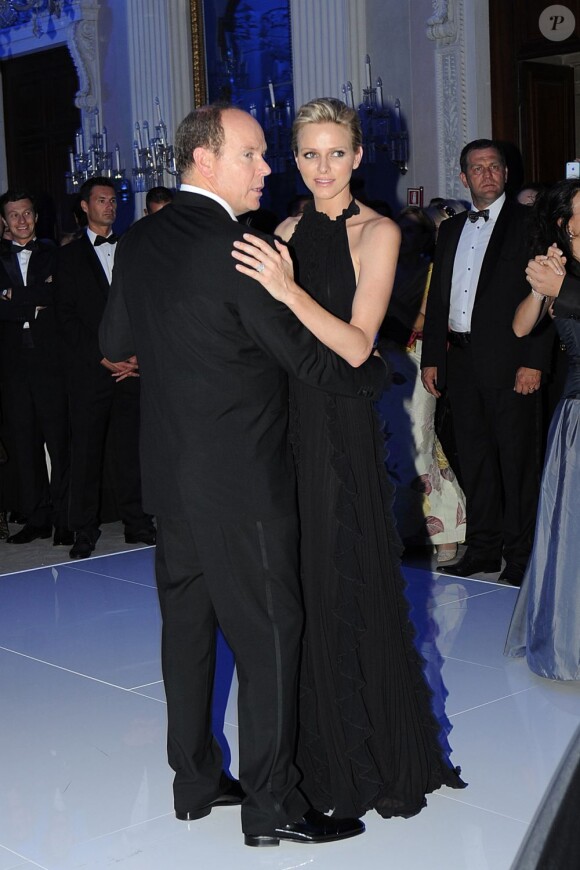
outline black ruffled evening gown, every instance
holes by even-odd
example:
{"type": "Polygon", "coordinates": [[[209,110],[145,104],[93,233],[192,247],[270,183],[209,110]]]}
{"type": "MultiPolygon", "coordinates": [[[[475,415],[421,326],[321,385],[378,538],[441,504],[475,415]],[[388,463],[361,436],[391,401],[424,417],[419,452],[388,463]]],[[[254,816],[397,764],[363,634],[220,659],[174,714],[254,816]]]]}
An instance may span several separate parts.
{"type": "MultiPolygon", "coordinates": [[[[400,570],[401,544],[393,524],[391,487],[384,467],[384,445],[372,404],[361,399],[332,395],[295,381],[291,385],[291,438],[297,467],[301,534],[301,564],[306,620],[301,678],[298,763],[305,777],[301,787],[315,808],[345,816],[360,816],[373,807],[384,817],[414,815],[426,804],[425,795],[444,784],[458,789],[464,785],[442,747],[446,738],[431,708],[431,692],[423,674],[422,660],[413,644],[414,634],[400,570]]],[[[346,234],[346,218],[360,210],[354,201],[335,222],[310,206],[298,224],[291,242],[298,281],[323,307],[349,322],[356,282],[346,234]]]]}

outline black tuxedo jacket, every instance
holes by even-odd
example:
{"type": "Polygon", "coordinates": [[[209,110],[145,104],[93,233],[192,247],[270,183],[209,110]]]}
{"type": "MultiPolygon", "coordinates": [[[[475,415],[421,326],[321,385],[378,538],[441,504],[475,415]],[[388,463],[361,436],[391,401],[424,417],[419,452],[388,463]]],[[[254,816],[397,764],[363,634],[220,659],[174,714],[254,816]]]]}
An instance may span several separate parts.
{"type": "Polygon", "coordinates": [[[137,222],[121,241],[116,256],[113,284],[101,329],[101,350],[113,362],[137,353],[141,375],[142,404],[141,451],[144,508],[157,516],[182,516],[210,521],[245,518],[274,518],[291,514],[296,509],[293,465],[287,443],[287,372],[320,389],[357,396],[363,401],[378,398],[383,388],[386,370],[382,361],[374,356],[355,370],[311,336],[285,306],[273,300],[258,283],[237,271],[231,253],[234,239],[241,239],[246,227],[233,220],[220,204],[205,196],[180,191],[170,207],[137,222]]]}
{"type": "Polygon", "coordinates": [[[0,301],[0,363],[3,376],[8,376],[20,368],[23,345],[24,322],[29,322],[30,336],[43,365],[60,370],[62,362],[55,319],[54,300],[58,248],[48,240],[38,240],[30,256],[27,273],[27,285],[24,286],[18,259],[10,244],[4,243],[0,244],[0,289],[12,288],[12,299],[0,301]]]}
{"type": "MultiPolygon", "coordinates": [[[[511,326],[517,305],[530,292],[524,273],[529,257],[528,230],[529,208],[514,202],[506,200],[498,216],[486,250],[477,287],[471,323],[471,344],[475,363],[489,387],[513,387],[517,369],[522,366],[548,371],[553,336],[551,325],[546,321],[525,338],[517,338],[511,326]]],[[[440,226],[433,271],[428,297],[424,330],[421,367],[438,366],[437,382],[440,389],[445,385],[449,307],[454,262],[460,235],[467,219],[467,211],[443,222],[440,226]]]]}
{"type": "Polygon", "coordinates": [[[101,365],[102,354],[99,347],[98,334],[99,325],[105,309],[109,288],[107,277],[91,242],[85,231],[82,236],[59,249],[58,274],[58,286],[55,295],[55,306],[57,319],[63,342],[63,346],[71,387],[86,387],[92,382],[113,381],[110,372],[101,365]]]}

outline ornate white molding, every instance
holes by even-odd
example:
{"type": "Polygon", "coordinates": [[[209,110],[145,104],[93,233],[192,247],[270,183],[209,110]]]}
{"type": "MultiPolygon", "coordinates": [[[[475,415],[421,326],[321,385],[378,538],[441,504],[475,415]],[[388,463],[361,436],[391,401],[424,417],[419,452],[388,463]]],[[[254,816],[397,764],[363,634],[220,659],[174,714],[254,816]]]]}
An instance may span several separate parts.
{"type": "Polygon", "coordinates": [[[70,25],[67,35],[67,44],[75,66],[79,80],[79,89],[75,97],[75,105],[81,110],[83,128],[90,127],[91,116],[100,102],[100,77],[98,47],[98,30],[97,26],[99,6],[98,0],[80,0],[78,7],[78,18],[70,25]]]}
{"type": "Polygon", "coordinates": [[[467,139],[468,128],[464,21],[463,0],[434,0],[435,15],[428,20],[426,30],[428,38],[436,42],[435,54],[437,108],[438,172],[438,182],[440,194],[448,197],[459,198],[463,195],[459,179],[459,154],[467,139]]]}
{"type": "Polygon", "coordinates": [[[437,59],[438,127],[439,161],[439,187],[443,194],[455,198],[460,198],[462,189],[459,180],[459,156],[466,139],[467,123],[464,80],[461,51],[447,51],[441,53],[437,59]]]}
{"type": "Polygon", "coordinates": [[[455,14],[455,8],[456,0],[433,0],[434,15],[426,21],[426,30],[428,38],[446,44],[453,41],[457,38],[458,31],[455,14]]]}

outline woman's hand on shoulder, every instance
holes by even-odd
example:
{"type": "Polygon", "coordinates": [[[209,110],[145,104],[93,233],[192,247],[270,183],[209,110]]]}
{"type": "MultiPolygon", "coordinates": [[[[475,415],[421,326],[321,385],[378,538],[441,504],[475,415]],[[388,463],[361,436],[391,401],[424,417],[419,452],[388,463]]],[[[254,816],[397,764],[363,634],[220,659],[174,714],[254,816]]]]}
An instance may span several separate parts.
{"type": "Polygon", "coordinates": [[[234,241],[234,249],[231,254],[237,261],[236,266],[237,270],[257,281],[277,300],[289,304],[290,296],[298,290],[297,286],[293,280],[293,264],[286,245],[275,239],[275,251],[268,242],[249,233],[244,233],[243,241],[234,241]]]}

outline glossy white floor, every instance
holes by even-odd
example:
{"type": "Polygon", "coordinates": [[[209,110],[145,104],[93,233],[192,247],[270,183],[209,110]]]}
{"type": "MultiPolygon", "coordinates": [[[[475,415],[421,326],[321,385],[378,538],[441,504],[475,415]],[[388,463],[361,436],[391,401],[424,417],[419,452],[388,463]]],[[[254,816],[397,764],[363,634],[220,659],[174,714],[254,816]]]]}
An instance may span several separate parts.
{"type": "MultiPolygon", "coordinates": [[[[172,817],[171,775],[165,757],[165,707],[159,660],[159,620],[153,574],[153,548],[0,576],[0,869],[93,870],[120,866],[129,870],[258,870],[385,868],[392,870],[508,870],[534,812],[580,718],[580,684],[555,684],[532,675],[523,661],[504,660],[501,649],[517,591],[489,582],[443,577],[410,567],[405,570],[431,679],[441,675],[449,693],[445,707],[452,723],[453,762],[461,765],[469,787],[460,792],[443,789],[429,798],[428,807],[414,819],[385,821],[368,813],[366,835],[349,841],[315,847],[284,844],[274,849],[256,850],[243,846],[237,808],[221,808],[190,827],[172,817]]],[[[231,661],[222,649],[217,715],[231,748],[233,773],[237,763],[235,680],[228,698],[231,661]]]]}

